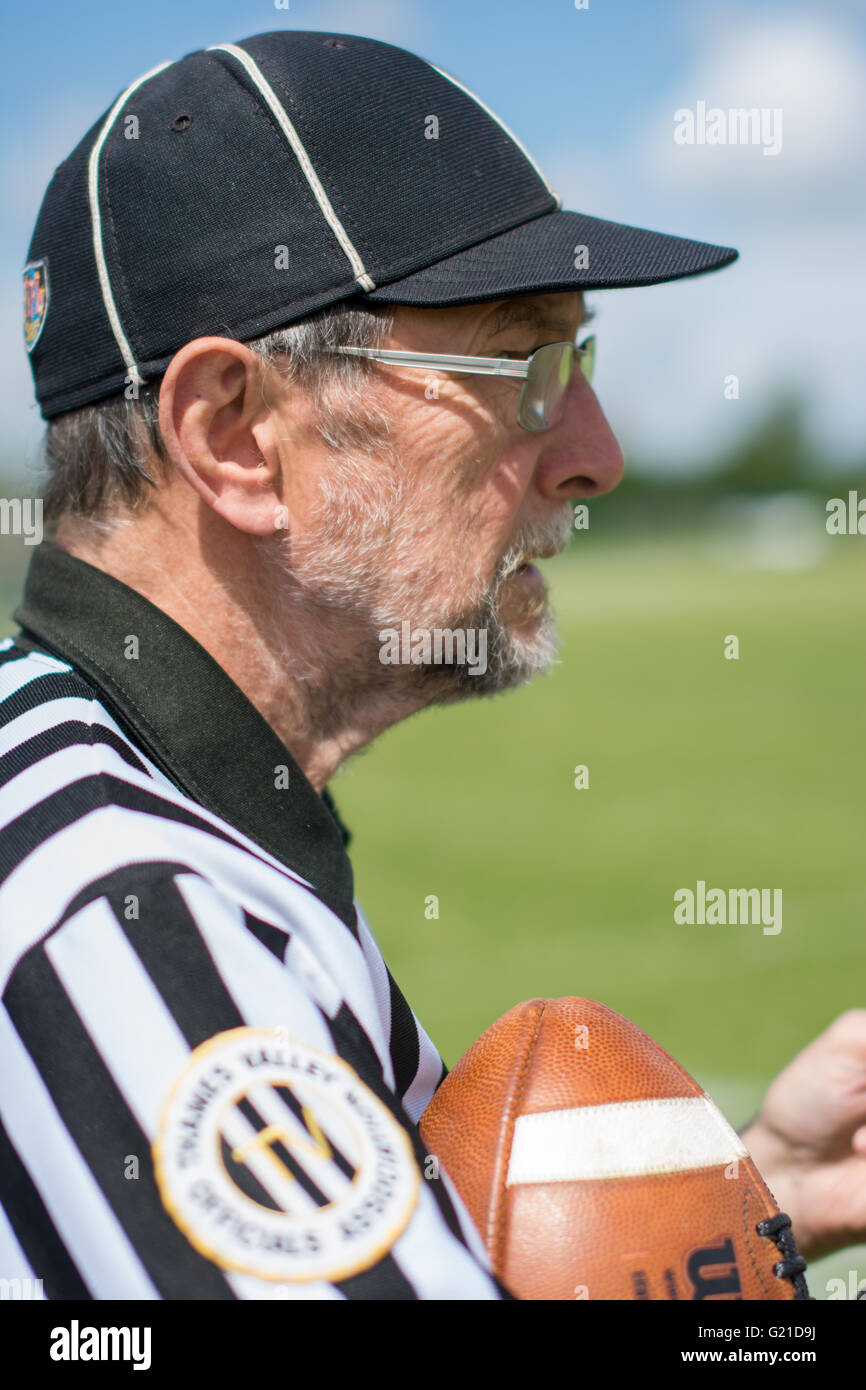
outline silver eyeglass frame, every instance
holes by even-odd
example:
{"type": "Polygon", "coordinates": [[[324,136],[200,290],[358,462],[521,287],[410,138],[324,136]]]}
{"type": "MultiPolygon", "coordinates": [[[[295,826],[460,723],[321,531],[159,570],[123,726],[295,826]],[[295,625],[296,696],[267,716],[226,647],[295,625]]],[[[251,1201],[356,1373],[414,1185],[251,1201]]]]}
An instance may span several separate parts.
{"type": "MultiPolygon", "coordinates": [[[[572,366],[583,357],[590,356],[594,361],[595,335],[590,335],[581,343],[562,341],[541,345],[526,359],[493,358],[447,354],[427,354],[405,350],[353,347],[349,346],[328,348],[326,352],[367,358],[389,364],[407,366],[411,368],[455,372],[470,375],[488,375],[527,380],[534,360],[539,353],[550,347],[568,348],[573,352],[572,366]]],[[[525,385],[518,411],[518,423],[524,428],[539,432],[555,427],[556,421],[542,425],[525,425],[521,419],[527,390],[525,385]]]]}

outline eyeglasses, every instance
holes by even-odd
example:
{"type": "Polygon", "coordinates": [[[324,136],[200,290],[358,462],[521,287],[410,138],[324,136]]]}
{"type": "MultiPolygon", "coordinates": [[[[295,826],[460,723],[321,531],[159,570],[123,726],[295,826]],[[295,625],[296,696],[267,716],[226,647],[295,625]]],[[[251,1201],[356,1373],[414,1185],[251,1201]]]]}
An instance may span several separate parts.
{"type": "Polygon", "coordinates": [[[576,361],[586,381],[591,381],[595,363],[596,338],[590,335],[581,345],[571,342],[556,342],[539,347],[525,360],[420,353],[398,350],[352,347],[329,348],[329,352],[368,358],[386,363],[430,370],[509,377],[524,380],[518,411],[518,424],[533,433],[553,429],[563,418],[567,393],[576,361]]]}

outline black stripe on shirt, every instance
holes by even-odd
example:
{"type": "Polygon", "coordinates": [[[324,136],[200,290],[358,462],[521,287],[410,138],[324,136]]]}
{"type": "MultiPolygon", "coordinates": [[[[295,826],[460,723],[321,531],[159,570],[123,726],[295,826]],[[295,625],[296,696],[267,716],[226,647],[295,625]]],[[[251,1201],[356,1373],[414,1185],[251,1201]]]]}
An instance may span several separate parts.
{"type": "MultiPolygon", "coordinates": [[[[107,874],[99,875],[83,888],[70,903],[57,924],[58,927],[94,901],[105,897],[111,904],[119,922],[126,921],[126,900],[133,891],[133,879],[136,887],[153,882],[155,874],[168,880],[180,874],[190,874],[201,878],[200,872],[188,862],[161,860],[157,861],[131,861],[107,874]]],[[[290,936],[289,932],[277,928],[244,910],[244,922],[248,930],[283,963],[290,936]]]]}
{"type": "MultiPolygon", "coordinates": [[[[126,719],[101,690],[97,692],[75,669],[65,672],[49,672],[38,674],[18,690],[0,699],[0,727],[43,704],[50,705],[52,701],[78,697],[103,707],[119,726],[122,734],[128,741],[130,752],[137,752],[137,732],[131,729],[126,719]]],[[[307,888],[338,917],[358,940],[359,936],[354,906],[351,901],[329,893],[316,886],[307,888]]],[[[277,864],[272,864],[246,844],[237,846],[255,859],[298,882],[298,876],[276,856],[277,864]]],[[[234,844],[239,844],[236,840],[200,818],[190,818],[185,821],[234,844]]],[[[172,803],[159,798],[159,805],[165,809],[158,813],[182,822],[184,815],[172,803]]],[[[161,768],[172,785],[178,786],[176,776],[162,765],[162,761],[153,749],[147,748],[151,761],[161,768]]],[[[332,798],[328,796],[325,801],[343,833],[332,798]]],[[[124,805],[129,804],[120,796],[110,798],[124,805]]],[[[51,719],[51,710],[46,710],[46,718],[51,719]]],[[[114,785],[114,779],[107,777],[108,784],[114,785]]],[[[98,803],[107,801],[103,794],[98,803]]],[[[19,651],[15,659],[22,659],[19,651]]]]}
{"type": "MultiPolygon", "coordinates": [[[[142,864],[113,872],[102,881],[103,894],[111,904],[120,925],[191,1049],[219,1032],[246,1024],[213,962],[186,903],[166,865],[142,864]],[[139,899],[139,918],[128,921],[123,916],[124,900],[133,892],[139,899]],[[154,881],[154,867],[166,872],[154,881]]],[[[349,1299],[415,1299],[414,1289],[388,1254],[375,1267],[336,1287],[349,1299]]],[[[280,1157],[317,1203],[325,1205],[326,1199],[284,1150],[280,1157]]],[[[256,1117],[245,1110],[246,1100],[239,1106],[255,1124],[256,1117]]],[[[377,1069],[381,1072],[379,1061],[367,1039],[377,1069]]],[[[126,1153],[141,1151],[127,1142],[126,1153]]],[[[257,1200],[253,1190],[247,1194],[257,1200]]],[[[211,1295],[196,1293],[197,1298],[211,1295]]]]}
{"type": "MultiPolygon", "coordinates": [[[[226,1029],[245,1024],[199,933],[197,925],[176,885],[166,879],[146,886],[157,889],[155,896],[144,892],[141,920],[137,923],[120,923],[191,1048],[226,1029]],[[178,898],[169,908],[167,892],[178,898]],[[196,980],[196,991],[190,991],[188,981],[196,980]],[[143,926],[145,913],[150,926],[143,926]],[[177,932],[178,921],[184,924],[177,932]]],[[[369,1087],[390,1100],[389,1108],[404,1128],[408,1119],[394,1096],[385,1088],[379,1059],[364,1030],[344,1002],[339,1012],[340,1022],[338,1037],[324,1011],[319,1010],[337,1045],[334,1051],[353,1066],[367,1086],[371,1084],[370,1068],[374,1068],[379,1084],[369,1087]],[[351,1057],[341,1045],[351,1038],[351,1057]]],[[[415,1300],[415,1291],[388,1254],[372,1269],[352,1278],[345,1290],[342,1283],[334,1284],[350,1299],[398,1297],[415,1300]],[[382,1293],[383,1287],[403,1293],[382,1293]]],[[[295,1165],[285,1149],[280,1158],[293,1172],[295,1165]]],[[[316,1201],[326,1201],[311,1185],[307,1190],[316,1201]]]]}
{"type": "Polygon", "coordinates": [[[0,1203],[36,1278],[42,1280],[45,1296],[51,1300],[89,1300],[93,1297],[59,1235],[39,1192],[0,1120],[0,1203]]]}
{"type": "Polygon", "coordinates": [[[4,665],[17,660],[25,659],[28,653],[13,645],[1,651],[0,652],[0,666],[4,665]]]}
{"type": "Polygon", "coordinates": [[[420,1046],[416,1022],[406,1000],[386,966],[390,993],[391,1011],[390,1052],[394,1068],[395,1087],[401,1101],[417,1076],[420,1063],[420,1046]]]}
{"type": "MultiPolygon", "coordinates": [[[[416,1162],[423,1175],[428,1155],[419,1131],[405,1111],[400,1100],[385,1083],[380,1062],[370,1039],[345,1003],[334,1018],[330,1018],[321,1010],[323,1019],[330,1029],[339,1054],[349,1062],[406,1131],[410,1137],[416,1162]]],[[[442,1182],[435,1180],[430,1183],[442,1215],[453,1235],[465,1246],[466,1241],[450,1196],[442,1182]]]]}
{"type": "MultiPolygon", "coordinates": [[[[107,772],[77,779],[36,804],[8,823],[4,830],[4,857],[0,881],[9,875],[24,859],[52,836],[67,828],[88,814],[103,807],[113,806],[157,817],[202,831],[224,844],[230,844],[260,863],[266,862],[217,826],[146,788],[139,788],[107,772]]],[[[291,874],[278,868],[274,870],[298,882],[291,874]]]]}
{"type": "Polygon", "coordinates": [[[290,938],[290,933],[260,919],[244,909],[244,921],[247,928],[276,958],[281,964],[285,963],[286,952],[290,938]]]}
{"type": "MultiPolygon", "coordinates": [[[[147,900],[147,917],[153,926],[137,932],[143,921],[121,924],[191,1047],[221,1031],[245,1024],[199,934],[198,928],[177,886],[163,879],[155,898],[147,900]],[[180,980],[196,979],[198,999],[191,999],[188,987],[174,988],[179,975],[180,980]],[[165,927],[176,928],[179,911],[183,914],[186,930],[166,933],[165,927]],[[190,944],[195,936],[200,940],[195,947],[197,962],[190,968],[190,944]],[[169,910],[164,895],[169,890],[180,900],[169,910]]],[[[354,1066],[362,1080],[369,1086],[371,1066],[382,1084],[370,1088],[391,1099],[389,1107],[403,1127],[407,1118],[393,1095],[384,1086],[380,1061],[367,1035],[344,1002],[340,1010],[339,1039],[334,1033],[337,1054],[354,1066]],[[352,1037],[352,1056],[347,1055],[340,1044],[352,1037]]],[[[347,1298],[360,1300],[394,1298],[413,1300],[418,1298],[409,1280],[402,1273],[389,1253],[372,1268],[335,1285],[347,1298]]],[[[318,1204],[324,1204],[326,1199],[280,1144],[280,1158],[318,1204]]],[[[255,1113],[245,1100],[240,1106],[252,1124],[256,1124],[255,1113]]],[[[319,1010],[329,1028],[332,1022],[319,1010]]]]}
{"type": "MultiPolygon", "coordinates": [[[[328,1206],[328,1198],[281,1140],[274,1140],[268,1146],[286,1169],[318,1207],[328,1206]]],[[[268,1124],[259,1113],[249,1098],[245,1096],[235,1105],[254,1129],[259,1133],[268,1128],[268,1124]]],[[[244,1170],[244,1165],[235,1163],[233,1159],[227,1170],[233,1181],[239,1186],[243,1187],[243,1179],[241,1175],[244,1170]]]]}
{"type": "Polygon", "coordinates": [[[230,1174],[232,1181],[246,1197],[268,1210],[277,1212],[281,1209],[259,1182],[249,1167],[244,1164],[236,1164],[233,1158],[233,1150],[222,1134],[219,1138],[221,1160],[226,1173],[230,1174]]]}
{"type": "MultiPolygon", "coordinates": [[[[115,806],[153,816],[202,831],[222,843],[231,845],[247,856],[303,888],[321,901],[325,901],[321,894],[301,881],[287,868],[271,863],[204,818],[146,788],[139,788],[108,772],[102,772],[95,775],[82,777],[63,787],[8,822],[3,831],[3,853],[0,859],[0,884],[4,881],[28,855],[36,850],[47,840],[92,812],[107,806],[115,806]]],[[[356,937],[358,933],[353,911],[344,904],[339,916],[356,937]]]]}
{"type": "Polygon", "coordinates": [[[47,728],[18,744],[0,759],[0,786],[4,785],[15,776],[63,749],[78,745],[92,746],[98,744],[109,746],[132,768],[151,777],[150,769],[136,756],[128,743],[111,729],[99,724],[87,724],[82,721],[67,720],[47,728]]]}
{"type": "Polygon", "coordinates": [[[144,864],[129,872],[125,893],[116,885],[106,895],[125,935],[191,1050],[221,1032],[246,1025],[246,1021],[212,957],[195,919],[175,881],[171,868],[162,864],[144,864]],[[126,919],[123,910],[123,898],[130,891],[138,897],[138,919],[126,919]]]}
{"type": "MultiPolygon", "coordinates": [[[[285,1105],[297,1122],[307,1131],[309,1142],[314,1144],[314,1135],[310,1133],[301,1103],[294,1094],[288,1084],[270,1083],[272,1089],[281,1103],[285,1105]]],[[[350,1181],[354,1179],[357,1170],[338,1147],[330,1134],[325,1134],[331,1158],[337,1168],[350,1181]]],[[[267,1128],[271,1122],[264,1117],[248,1097],[237,1104],[250,1124],[259,1132],[267,1128]]],[[[279,1144],[277,1148],[281,1155],[285,1151],[283,1145],[279,1144]]]]}
{"type": "Polygon", "coordinates": [[[5,1000],[10,1017],[39,1072],[64,1125],[80,1151],[156,1289],[164,1299],[234,1300],[235,1295],[220,1270],[195,1250],[163,1207],[154,1175],[150,1145],[63,988],[41,944],[19,960],[6,989],[5,1000]],[[129,1155],[137,1156],[141,1170],[138,1180],[128,1180],[123,1173],[129,1155]]]}
{"type": "Polygon", "coordinates": [[[21,687],[2,696],[0,700],[0,727],[4,727],[15,719],[44,704],[49,705],[53,701],[72,698],[83,699],[90,703],[96,703],[93,689],[82,678],[72,671],[62,673],[52,669],[44,671],[36,670],[32,678],[21,687]]]}
{"type": "Polygon", "coordinates": [[[120,923],[125,920],[126,900],[130,893],[130,884],[133,879],[138,883],[141,874],[151,877],[156,874],[171,878],[178,873],[192,873],[196,872],[188,863],[179,861],[138,861],[131,859],[129,863],[122,865],[108,873],[99,875],[84,885],[70,902],[62,915],[46,937],[56,931],[67,921],[92,902],[104,898],[110,902],[120,923]]]}
{"type": "Polygon", "coordinates": [[[386,1255],[383,1259],[369,1269],[340,1281],[334,1285],[348,1300],[367,1301],[375,1300],[394,1301],[418,1301],[418,1296],[409,1282],[402,1273],[392,1256],[386,1255]]]}

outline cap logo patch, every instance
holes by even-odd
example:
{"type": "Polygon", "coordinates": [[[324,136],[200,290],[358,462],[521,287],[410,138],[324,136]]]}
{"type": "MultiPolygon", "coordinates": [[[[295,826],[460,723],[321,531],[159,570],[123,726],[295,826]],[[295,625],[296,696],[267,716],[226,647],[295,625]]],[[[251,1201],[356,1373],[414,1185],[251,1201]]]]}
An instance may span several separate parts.
{"type": "Polygon", "coordinates": [[[343,1060],[286,1037],[286,1030],[242,1027],[219,1034],[193,1051],[169,1096],[154,1145],[155,1172],[163,1203],[194,1248],[221,1267],[287,1283],[341,1280],[371,1266],[384,1256],[407,1225],[418,1199],[420,1177],[408,1136],[387,1108],[343,1060]]]}
{"type": "Polygon", "coordinates": [[[23,271],[24,293],[24,338],[26,350],[31,353],[39,338],[45,323],[49,299],[47,259],[27,263],[23,271]]]}

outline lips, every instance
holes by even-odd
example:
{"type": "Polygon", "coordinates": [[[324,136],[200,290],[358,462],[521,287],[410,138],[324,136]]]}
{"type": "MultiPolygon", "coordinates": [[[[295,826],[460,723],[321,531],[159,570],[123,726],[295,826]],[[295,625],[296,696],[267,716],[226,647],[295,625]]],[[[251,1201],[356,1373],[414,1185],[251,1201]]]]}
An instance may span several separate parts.
{"type": "Polygon", "coordinates": [[[523,562],[515,572],[514,578],[519,577],[529,579],[541,579],[541,574],[534,564],[530,562],[523,562]]]}
{"type": "Polygon", "coordinates": [[[561,554],[567,545],[553,545],[545,548],[539,551],[530,559],[525,560],[518,568],[515,572],[534,567],[532,560],[547,560],[555,557],[561,554]]]}
{"type": "Polygon", "coordinates": [[[504,625],[512,630],[516,630],[543,616],[546,608],[547,588],[542,575],[532,563],[526,562],[513,572],[510,580],[503,589],[498,607],[499,616],[504,625]]]}

